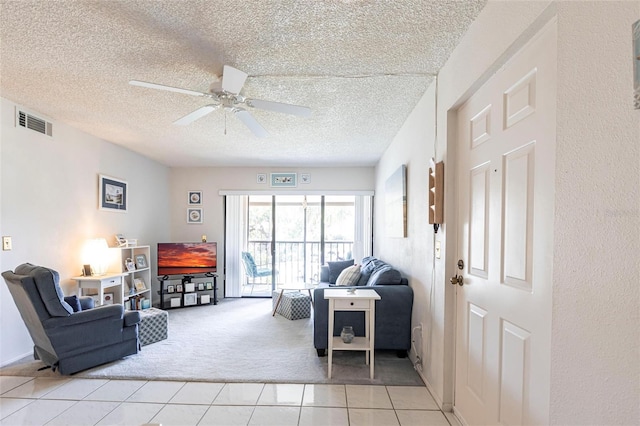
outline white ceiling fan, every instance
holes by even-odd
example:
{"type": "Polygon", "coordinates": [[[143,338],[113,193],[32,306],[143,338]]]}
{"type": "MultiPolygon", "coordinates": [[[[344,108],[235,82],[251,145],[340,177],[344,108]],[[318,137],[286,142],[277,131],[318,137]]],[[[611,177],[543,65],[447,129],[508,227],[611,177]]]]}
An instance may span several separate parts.
{"type": "Polygon", "coordinates": [[[135,80],[129,81],[131,85],[174,92],[212,99],[213,103],[204,106],[175,121],[175,125],[187,125],[221,107],[226,111],[230,111],[258,137],[265,137],[269,134],[244,107],[250,107],[304,117],[311,116],[311,109],[307,107],[270,101],[247,98],[239,94],[249,74],[225,64],[223,71],[221,90],[212,89],[209,93],[135,80]]]}

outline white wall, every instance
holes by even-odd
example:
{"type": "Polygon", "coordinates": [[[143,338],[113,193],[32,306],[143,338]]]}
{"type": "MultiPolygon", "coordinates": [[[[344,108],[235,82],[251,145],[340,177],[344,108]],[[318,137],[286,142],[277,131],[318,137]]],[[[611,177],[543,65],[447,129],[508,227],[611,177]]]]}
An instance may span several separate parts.
{"type": "Polygon", "coordinates": [[[434,314],[431,309],[442,310],[443,304],[442,290],[437,290],[432,279],[435,263],[444,261],[434,259],[434,237],[440,239],[442,233],[434,234],[433,225],[428,224],[428,182],[430,158],[435,157],[435,100],[436,86],[434,82],[428,89],[402,127],[376,168],[376,195],[374,217],[374,255],[397,267],[409,280],[414,292],[414,301],[412,321],[414,327],[423,324],[422,333],[417,329],[413,331],[417,353],[411,351],[410,356],[414,362],[417,354],[423,360],[421,373],[429,385],[439,389],[432,389],[432,393],[442,404],[443,362],[443,338],[445,332],[441,314],[434,314]],[[385,235],[385,182],[398,168],[402,163],[407,165],[407,238],[390,238],[385,235]]]}
{"type": "Polygon", "coordinates": [[[635,278],[639,274],[640,230],[639,164],[640,114],[632,109],[631,23],[640,18],[640,2],[514,2],[490,1],[464,37],[439,74],[437,90],[437,141],[435,147],[422,145],[431,143],[434,128],[421,126],[416,116],[426,120],[432,113],[424,97],[380,162],[376,171],[376,201],[374,254],[398,266],[409,278],[416,295],[414,306],[414,326],[426,314],[426,323],[432,322],[432,338],[430,343],[424,330],[422,349],[425,353],[425,377],[436,398],[448,409],[453,401],[453,359],[454,289],[446,282],[455,270],[455,227],[446,224],[455,224],[455,174],[453,144],[455,133],[449,125],[455,117],[450,113],[489,77],[545,23],[556,14],[558,18],[558,91],[556,216],[554,253],[550,253],[548,260],[554,264],[550,424],[637,424],[640,419],[638,400],[639,362],[639,287],[635,278]],[[430,306],[431,272],[428,264],[432,262],[433,231],[410,225],[408,239],[394,240],[385,237],[381,197],[386,177],[402,163],[411,161],[409,169],[409,224],[421,217],[426,223],[427,160],[435,150],[437,159],[445,161],[445,223],[438,234],[446,261],[435,261],[435,304],[430,306]],[[416,168],[423,170],[419,179],[412,178],[416,168]],[[421,247],[415,243],[422,238],[428,246],[421,247]]]}
{"type": "Polygon", "coordinates": [[[270,172],[297,172],[299,180],[301,172],[311,174],[311,184],[298,183],[298,187],[278,189],[279,193],[301,193],[301,191],[372,191],[374,187],[374,167],[350,168],[281,168],[217,167],[215,168],[175,168],[170,171],[171,202],[171,241],[177,242],[200,241],[202,234],[207,235],[207,241],[218,242],[218,270],[220,295],[224,294],[223,287],[224,273],[223,269],[224,261],[224,214],[223,197],[218,192],[222,190],[264,191],[273,192],[268,183],[258,185],[256,174],[265,172],[268,178],[270,172]],[[203,224],[186,224],[187,194],[189,190],[203,190],[203,201],[202,206],[204,215],[203,224]]]}
{"type": "MultiPolygon", "coordinates": [[[[14,103],[0,98],[0,228],[3,235],[10,235],[13,239],[13,251],[0,251],[0,270],[11,270],[25,262],[47,266],[59,271],[64,294],[75,294],[75,286],[70,277],[79,275],[82,266],[81,249],[86,239],[104,237],[111,243],[116,232],[139,239],[140,243],[151,245],[154,259],[156,241],[169,239],[169,171],[165,166],[113,144],[88,135],[54,120],[54,137],[50,138],[30,130],[14,127],[14,103]],[[98,176],[101,173],[128,181],[129,197],[129,213],[118,213],[98,210],[98,176]]],[[[0,365],[4,365],[32,352],[32,343],[6,286],[3,281],[0,285],[0,365]]],[[[42,116],[37,110],[26,109],[36,115],[42,116]]]]}
{"type": "Polygon", "coordinates": [[[638,280],[640,269],[640,112],[632,107],[632,60],[631,25],[640,18],[640,2],[560,2],[558,9],[558,119],[556,176],[556,212],[554,262],[551,389],[551,424],[640,424],[640,287],[638,280]]]}

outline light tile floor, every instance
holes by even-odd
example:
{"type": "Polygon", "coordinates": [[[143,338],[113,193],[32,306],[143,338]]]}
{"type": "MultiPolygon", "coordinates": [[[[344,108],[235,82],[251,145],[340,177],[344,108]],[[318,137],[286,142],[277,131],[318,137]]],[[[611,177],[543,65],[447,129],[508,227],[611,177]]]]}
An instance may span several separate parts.
{"type": "Polygon", "coordinates": [[[393,425],[448,426],[456,423],[454,418],[441,412],[426,388],[417,386],[379,386],[312,384],[226,383],[90,379],[72,378],[41,378],[0,376],[0,425],[65,425],[130,425],[160,424],[164,426],[213,425],[351,425],[393,425]]]}

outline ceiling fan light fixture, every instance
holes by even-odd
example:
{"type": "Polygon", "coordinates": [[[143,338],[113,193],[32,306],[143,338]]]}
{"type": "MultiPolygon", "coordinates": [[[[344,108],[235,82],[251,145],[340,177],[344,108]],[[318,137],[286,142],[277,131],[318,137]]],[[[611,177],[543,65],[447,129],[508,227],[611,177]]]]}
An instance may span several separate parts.
{"type": "Polygon", "coordinates": [[[179,93],[188,95],[206,97],[212,99],[215,103],[206,105],[175,121],[174,124],[183,126],[191,123],[219,108],[225,110],[225,135],[226,133],[226,111],[231,112],[258,137],[263,138],[270,135],[243,106],[305,117],[311,116],[311,109],[307,107],[276,102],[254,99],[249,99],[239,94],[249,74],[225,64],[221,81],[218,75],[207,93],[158,84],[135,80],[130,80],[129,84],[136,86],[179,93]]]}

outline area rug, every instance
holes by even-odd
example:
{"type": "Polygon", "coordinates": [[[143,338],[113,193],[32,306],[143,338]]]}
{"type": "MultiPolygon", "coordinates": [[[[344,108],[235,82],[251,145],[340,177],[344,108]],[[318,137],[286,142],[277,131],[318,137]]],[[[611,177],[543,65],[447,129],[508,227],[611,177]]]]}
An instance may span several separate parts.
{"type": "MultiPolygon", "coordinates": [[[[369,379],[369,368],[365,363],[364,352],[339,351],[334,353],[332,379],[327,378],[327,357],[318,357],[313,344],[313,318],[294,320],[289,320],[279,315],[272,316],[271,299],[222,299],[219,304],[169,310],[169,325],[168,338],[142,347],[141,352],[123,359],[75,374],[74,377],[229,382],[365,384],[396,385],[424,385],[408,358],[397,358],[395,351],[375,351],[375,379],[369,379]]],[[[0,375],[37,376],[58,376],[50,370],[37,371],[43,364],[28,357],[1,369],[0,375]]]]}

